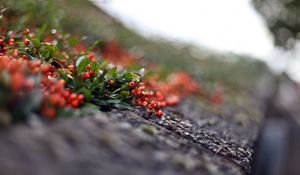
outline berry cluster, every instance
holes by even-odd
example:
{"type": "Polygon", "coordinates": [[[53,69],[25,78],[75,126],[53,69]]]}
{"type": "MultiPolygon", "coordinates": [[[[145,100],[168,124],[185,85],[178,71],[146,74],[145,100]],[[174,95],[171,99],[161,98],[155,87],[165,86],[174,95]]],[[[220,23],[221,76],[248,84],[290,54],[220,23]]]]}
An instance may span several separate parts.
{"type": "MultiPolygon", "coordinates": [[[[72,93],[71,89],[65,88],[66,85],[64,79],[54,79],[57,77],[57,73],[55,73],[55,67],[45,63],[42,64],[42,60],[30,60],[25,54],[19,55],[16,49],[3,49],[8,46],[14,47],[16,43],[13,43],[14,39],[10,38],[7,43],[3,42],[1,43],[0,62],[1,83],[3,86],[7,86],[13,91],[9,94],[16,100],[21,98],[34,89],[34,87],[40,90],[40,100],[41,102],[40,111],[42,115],[50,119],[52,119],[56,117],[57,110],[62,109],[66,107],[71,108],[78,108],[82,104],[84,100],[84,96],[82,94],[78,94],[72,93]],[[4,81],[8,80],[8,82],[4,81]]],[[[29,45],[30,41],[27,39],[24,40],[25,50],[29,45]]],[[[24,32],[28,33],[28,29],[24,32]]]]}

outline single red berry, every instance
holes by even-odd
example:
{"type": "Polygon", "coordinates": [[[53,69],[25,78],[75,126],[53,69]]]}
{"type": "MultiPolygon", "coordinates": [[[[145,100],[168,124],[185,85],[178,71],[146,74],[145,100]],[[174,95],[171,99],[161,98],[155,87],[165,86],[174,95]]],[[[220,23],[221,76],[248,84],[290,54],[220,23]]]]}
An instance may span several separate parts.
{"type": "Polygon", "coordinates": [[[24,40],[24,45],[27,46],[30,44],[30,41],[27,39],[24,40]]]}
{"type": "Polygon", "coordinates": [[[4,44],[4,40],[2,39],[0,39],[0,45],[3,45],[4,44]]]}
{"type": "Polygon", "coordinates": [[[159,118],[163,116],[164,113],[160,110],[157,110],[159,111],[155,111],[157,112],[155,113],[158,118],[159,116],[159,118]]]}
{"type": "Polygon", "coordinates": [[[41,72],[42,74],[46,74],[50,71],[51,67],[47,64],[42,64],[41,67],[41,72]]]}
{"type": "Polygon", "coordinates": [[[7,47],[3,47],[2,49],[4,53],[5,52],[7,51],[7,47]]]}
{"type": "Polygon", "coordinates": [[[129,82],[128,84],[130,88],[134,88],[135,87],[135,83],[133,82],[129,82]]]}
{"type": "Polygon", "coordinates": [[[22,56],[20,56],[24,59],[27,59],[28,58],[26,54],[22,54],[22,56]]]}
{"type": "Polygon", "coordinates": [[[136,94],[136,92],[133,88],[133,90],[131,90],[131,94],[134,95],[136,94]]]}
{"type": "Polygon", "coordinates": [[[50,119],[54,119],[56,115],[56,112],[54,108],[46,107],[48,108],[44,109],[43,113],[46,117],[50,119]]]}
{"type": "Polygon", "coordinates": [[[76,93],[72,93],[69,97],[69,101],[72,101],[76,99],[77,97],[76,93]]]}
{"type": "Polygon", "coordinates": [[[76,99],[71,102],[71,106],[74,108],[78,108],[79,106],[79,101],[80,100],[76,99]]]}
{"type": "Polygon", "coordinates": [[[77,99],[81,102],[83,102],[84,98],[84,95],[83,94],[79,94],[77,97],[77,99]]]}
{"type": "Polygon", "coordinates": [[[94,71],[92,70],[91,70],[88,72],[90,76],[93,76],[94,75],[94,71]]]}
{"type": "Polygon", "coordinates": [[[16,48],[13,52],[13,57],[17,58],[15,57],[17,57],[19,52],[18,51],[16,48]]]}
{"type": "Polygon", "coordinates": [[[89,79],[90,77],[89,73],[87,72],[86,72],[82,74],[82,79],[85,80],[89,79]]]}
{"type": "Polygon", "coordinates": [[[24,31],[24,35],[28,35],[30,32],[30,31],[27,27],[24,31]]]}
{"type": "Polygon", "coordinates": [[[10,38],[8,42],[9,47],[10,46],[13,46],[15,41],[14,38],[10,38]]]}

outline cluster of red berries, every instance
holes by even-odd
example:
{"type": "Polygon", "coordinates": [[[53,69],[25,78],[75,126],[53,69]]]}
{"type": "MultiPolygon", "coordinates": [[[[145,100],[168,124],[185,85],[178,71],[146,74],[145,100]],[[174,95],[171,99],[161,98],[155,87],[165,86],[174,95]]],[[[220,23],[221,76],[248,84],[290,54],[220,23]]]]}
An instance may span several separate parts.
{"type": "Polygon", "coordinates": [[[143,83],[139,83],[141,84],[137,85],[137,82],[130,82],[129,85],[130,88],[132,88],[131,93],[132,94],[137,96],[135,103],[138,106],[142,106],[146,107],[149,115],[152,115],[154,112],[157,117],[162,117],[164,113],[161,110],[161,108],[166,106],[168,104],[160,98],[160,93],[159,91],[155,92],[149,89],[146,89],[145,84],[143,83]]]}
{"type": "Polygon", "coordinates": [[[6,72],[8,77],[9,77],[9,85],[14,93],[20,93],[21,91],[28,90],[32,90],[32,89],[34,85],[34,81],[31,79],[26,77],[26,73],[33,70],[29,69],[28,68],[28,63],[26,60],[18,59],[18,60],[14,58],[7,55],[3,55],[1,52],[0,61],[0,72],[6,72]]]}
{"type": "MultiPolygon", "coordinates": [[[[82,73],[80,77],[79,78],[83,79],[81,80],[86,80],[90,78],[94,75],[94,71],[91,69],[91,65],[89,64],[85,67],[87,71],[82,73]]],[[[92,57],[93,59],[95,58],[93,57],[92,57]]]]}
{"type": "MultiPolygon", "coordinates": [[[[45,63],[38,59],[36,60],[30,60],[25,54],[19,55],[18,50],[16,49],[6,49],[7,46],[14,47],[18,47],[14,39],[10,38],[7,43],[0,39],[0,71],[1,75],[5,75],[8,80],[9,80],[8,85],[12,91],[12,96],[17,96],[18,98],[22,98],[22,96],[28,92],[33,90],[34,87],[41,91],[41,104],[40,111],[42,115],[50,119],[56,118],[58,110],[66,108],[78,108],[84,101],[84,96],[80,94],[73,93],[70,89],[64,87],[67,85],[63,79],[57,79],[58,74],[57,71],[61,69],[67,70],[69,75],[71,75],[74,68],[73,64],[66,67],[68,68],[57,68],[51,64],[45,63]],[[37,83],[40,76],[40,83],[37,83]]],[[[28,39],[24,39],[24,46],[26,47],[30,45],[30,41],[28,39]]],[[[27,36],[30,32],[27,28],[24,32],[27,36]]],[[[2,76],[1,81],[4,80],[2,76]]]]}
{"type": "Polygon", "coordinates": [[[45,116],[51,119],[55,118],[57,109],[62,109],[67,107],[74,108],[79,108],[80,104],[84,102],[84,96],[81,94],[72,93],[72,92],[69,88],[65,88],[65,81],[62,79],[56,80],[52,78],[48,78],[44,75],[41,80],[42,96],[43,100],[41,109],[41,113],[45,116]]]}

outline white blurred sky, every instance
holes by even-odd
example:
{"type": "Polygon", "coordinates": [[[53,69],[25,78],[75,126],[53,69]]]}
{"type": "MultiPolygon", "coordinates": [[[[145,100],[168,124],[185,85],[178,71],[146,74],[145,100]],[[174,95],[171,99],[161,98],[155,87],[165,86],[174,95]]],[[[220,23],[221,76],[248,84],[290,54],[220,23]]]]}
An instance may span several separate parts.
{"type": "Polygon", "coordinates": [[[281,50],[273,46],[273,39],[266,26],[261,16],[257,13],[249,0],[91,0],[111,15],[118,19],[125,25],[130,28],[147,37],[158,36],[166,39],[183,41],[211,49],[222,51],[248,55],[264,60],[274,69],[279,71],[289,65],[288,71],[295,79],[300,80],[300,61],[286,62],[287,58],[299,56],[296,52],[285,53],[281,50]]]}

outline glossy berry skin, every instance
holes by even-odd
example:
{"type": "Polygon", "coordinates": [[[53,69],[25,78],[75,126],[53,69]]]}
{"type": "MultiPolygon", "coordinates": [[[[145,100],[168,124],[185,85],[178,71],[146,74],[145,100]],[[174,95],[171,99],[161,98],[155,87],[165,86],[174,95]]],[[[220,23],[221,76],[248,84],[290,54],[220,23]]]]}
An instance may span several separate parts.
{"type": "Polygon", "coordinates": [[[30,41],[27,39],[24,40],[24,45],[26,46],[30,45],[30,41]]]}
{"type": "Polygon", "coordinates": [[[24,35],[28,35],[30,32],[30,31],[27,27],[24,31],[24,35]]]}
{"type": "Polygon", "coordinates": [[[129,82],[128,84],[130,88],[134,88],[136,84],[136,83],[132,81],[133,82],[129,82]]]}
{"type": "Polygon", "coordinates": [[[15,41],[13,38],[10,38],[8,42],[8,44],[9,46],[13,46],[15,41]]]}
{"type": "Polygon", "coordinates": [[[157,110],[159,111],[156,111],[155,115],[160,118],[161,117],[163,116],[163,112],[161,110],[157,110]]]}
{"type": "Polygon", "coordinates": [[[87,72],[86,72],[82,74],[82,79],[85,80],[89,79],[90,77],[89,73],[87,72]]]}
{"type": "Polygon", "coordinates": [[[91,76],[95,75],[94,74],[94,71],[92,70],[91,70],[87,73],[91,76]]]}

